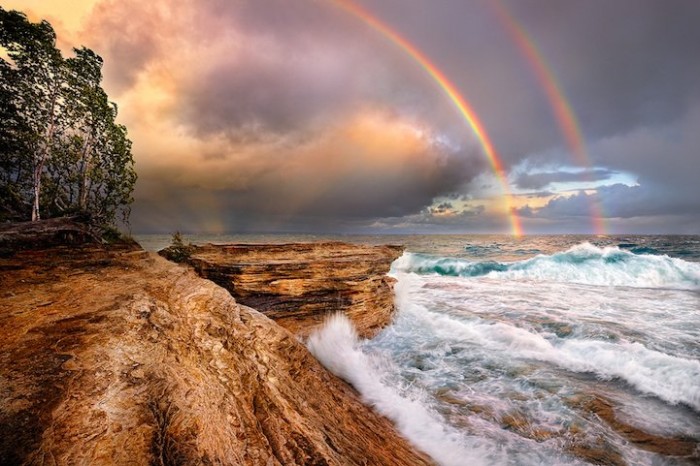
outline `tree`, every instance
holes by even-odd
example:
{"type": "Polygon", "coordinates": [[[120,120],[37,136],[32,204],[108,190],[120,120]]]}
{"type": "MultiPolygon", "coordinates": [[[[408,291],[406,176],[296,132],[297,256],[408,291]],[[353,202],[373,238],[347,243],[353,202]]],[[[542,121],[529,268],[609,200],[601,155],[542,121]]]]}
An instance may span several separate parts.
{"type": "Polygon", "coordinates": [[[14,11],[7,12],[0,7],[0,45],[6,50],[9,60],[0,59],[0,149],[2,156],[0,182],[0,200],[11,206],[6,216],[31,204],[31,220],[38,220],[42,212],[51,217],[80,212],[89,213],[97,222],[113,223],[119,211],[123,214],[122,220],[127,220],[136,178],[131,148],[125,127],[116,123],[117,109],[101,86],[103,59],[86,47],[74,50],[76,56],[64,59],[56,47],[56,36],[49,22],[30,23],[24,14],[14,11]]]}
{"type": "Polygon", "coordinates": [[[29,160],[25,155],[29,152],[27,141],[27,136],[31,134],[25,126],[23,121],[19,119],[13,90],[4,76],[8,76],[9,65],[5,60],[0,60],[0,120],[2,124],[0,128],[0,200],[0,218],[15,218],[18,212],[29,211],[30,207],[26,202],[30,188],[28,184],[29,179],[28,175],[31,171],[29,160]]]}
{"type": "Polygon", "coordinates": [[[31,215],[32,220],[40,219],[40,195],[45,164],[55,145],[65,122],[62,116],[64,72],[63,60],[55,45],[56,37],[54,30],[46,20],[36,24],[29,22],[23,14],[13,11],[7,13],[3,9],[0,13],[0,44],[5,47],[15,66],[6,63],[2,68],[4,85],[15,96],[10,109],[16,112],[13,118],[25,132],[16,136],[25,144],[24,154],[31,169],[32,208],[31,215]]]}

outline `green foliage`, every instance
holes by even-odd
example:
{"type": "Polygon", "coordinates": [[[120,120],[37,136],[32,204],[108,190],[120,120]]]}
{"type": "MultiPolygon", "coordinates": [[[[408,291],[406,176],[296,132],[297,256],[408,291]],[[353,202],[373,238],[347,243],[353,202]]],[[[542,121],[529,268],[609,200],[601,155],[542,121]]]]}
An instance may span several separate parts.
{"type": "Polygon", "coordinates": [[[7,11],[0,7],[0,46],[5,50],[9,60],[0,58],[0,206],[0,219],[37,219],[41,216],[53,217],[76,213],[87,213],[97,222],[105,225],[114,224],[117,220],[128,222],[133,191],[136,179],[130,141],[125,127],[116,123],[117,109],[101,88],[103,59],[88,48],[74,49],[75,57],[63,58],[56,46],[56,34],[48,22],[30,23],[24,14],[14,11],[7,11]]]}
{"type": "Polygon", "coordinates": [[[118,243],[126,241],[134,241],[131,237],[125,235],[117,229],[112,227],[106,227],[102,232],[102,240],[110,244],[118,243]]]}
{"type": "Polygon", "coordinates": [[[185,244],[182,237],[181,233],[177,231],[172,235],[171,244],[166,250],[168,259],[179,263],[184,262],[189,259],[189,258],[193,252],[193,247],[191,243],[185,244]]]}

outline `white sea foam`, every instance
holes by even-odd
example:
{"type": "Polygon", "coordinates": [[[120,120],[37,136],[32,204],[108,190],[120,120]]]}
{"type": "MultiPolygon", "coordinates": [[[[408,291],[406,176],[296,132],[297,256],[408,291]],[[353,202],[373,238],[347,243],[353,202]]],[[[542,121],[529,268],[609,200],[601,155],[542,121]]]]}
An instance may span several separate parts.
{"type": "Polygon", "coordinates": [[[446,466],[490,464],[497,464],[498,452],[493,450],[493,446],[486,445],[486,441],[468,437],[459,433],[441,421],[439,415],[420,399],[420,394],[400,393],[399,388],[388,385],[385,381],[385,362],[363,353],[354,327],[343,314],[330,317],[324,326],[310,336],[307,345],[312,354],[328,369],[354,386],[362,394],[363,401],[394,422],[401,434],[439,463],[446,466]]]}
{"type": "Polygon", "coordinates": [[[635,254],[615,247],[600,248],[584,243],[562,252],[517,262],[473,261],[405,253],[391,268],[398,281],[395,288],[398,311],[393,324],[372,341],[358,340],[349,321],[337,316],[309,340],[309,348],[323,364],[355,386],[368,404],[394,421],[403,435],[441,464],[573,464],[579,460],[569,457],[562,438],[569,426],[577,426],[584,443],[606,432],[606,441],[630,464],[666,464],[664,456],[647,452],[616,434],[605,422],[584,416],[568,400],[580,393],[597,393],[613,401],[630,424],[664,435],[684,435],[698,439],[700,404],[700,316],[699,312],[700,264],[658,255],[635,254]],[[515,413],[524,416],[538,431],[559,433],[542,443],[504,425],[502,419],[515,413]],[[473,406],[486,407],[485,411],[471,410],[473,406]]]}
{"type": "Polygon", "coordinates": [[[484,277],[508,280],[527,280],[586,284],[601,286],[621,286],[654,288],[700,289],[700,264],[662,255],[637,254],[614,247],[599,248],[588,243],[582,243],[562,252],[549,255],[541,255],[525,260],[511,263],[490,261],[476,262],[454,258],[442,258],[410,253],[406,253],[395,262],[392,269],[395,272],[411,272],[421,274],[434,274],[464,277],[484,277]]]}
{"type": "Polygon", "coordinates": [[[564,369],[581,373],[589,372],[606,379],[617,378],[625,381],[643,393],[654,395],[671,404],[683,403],[700,412],[700,361],[670,355],[647,348],[639,342],[610,342],[591,339],[561,338],[548,339],[537,333],[504,322],[489,322],[481,319],[463,320],[446,314],[429,311],[412,300],[412,295],[408,292],[410,279],[399,282],[397,296],[400,308],[421,321],[422,329],[430,331],[439,341],[454,342],[470,342],[486,351],[496,351],[514,358],[529,359],[552,363],[564,369]]]}
{"type": "Polygon", "coordinates": [[[568,340],[558,347],[558,355],[546,356],[562,366],[578,372],[592,372],[607,378],[618,377],[626,381],[643,393],[652,394],[672,404],[683,403],[700,412],[700,361],[680,358],[648,349],[639,343],[613,343],[585,340],[568,340]]]}

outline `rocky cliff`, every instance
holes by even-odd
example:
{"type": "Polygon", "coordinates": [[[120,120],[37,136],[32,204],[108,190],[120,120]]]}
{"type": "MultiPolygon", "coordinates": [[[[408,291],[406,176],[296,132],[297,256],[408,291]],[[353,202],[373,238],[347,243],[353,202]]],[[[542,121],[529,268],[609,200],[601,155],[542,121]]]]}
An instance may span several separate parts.
{"type": "Polygon", "coordinates": [[[251,308],[238,304],[225,289],[197,276],[190,268],[124,245],[107,250],[94,244],[38,250],[18,251],[0,260],[0,464],[138,464],[335,465],[364,464],[411,465],[428,464],[430,460],[413,450],[395,431],[390,423],[362,404],[350,386],[326,371],[297,340],[294,335],[251,308]]]}
{"type": "Polygon", "coordinates": [[[227,289],[238,302],[253,307],[297,335],[306,336],[330,314],[341,311],[352,320],[361,336],[370,337],[389,323],[394,310],[393,279],[387,276],[391,263],[403,253],[401,246],[366,246],[336,242],[258,245],[216,245],[188,246],[186,252],[171,247],[160,252],[166,257],[190,263],[200,276],[207,278],[227,289]]]}

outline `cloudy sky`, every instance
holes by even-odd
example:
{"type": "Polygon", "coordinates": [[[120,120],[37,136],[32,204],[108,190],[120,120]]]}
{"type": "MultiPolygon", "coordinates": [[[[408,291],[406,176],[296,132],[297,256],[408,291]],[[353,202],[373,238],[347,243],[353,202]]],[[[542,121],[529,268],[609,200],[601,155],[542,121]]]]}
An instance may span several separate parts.
{"type": "Polygon", "coordinates": [[[561,0],[505,0],[499,5],[490,0],[367,0],[355,2],[421,53],[451,82],[481,120],[503,164],[511,199],[507,199],[478,139],[444,90],[407,51],[335,0],[0,0],[3,8],[24,10],[32,20],[48,19],[59,33],[59,45],[69,54],[71,46],[86,45],[104,57],[105,89],[120,108],[119,121],[128,126],[139,176],[132,216],[133,232],[185,232],[272,231],[403,233],[408,232],[510,232],[509,214],[518,216],[526,233],[657,233],[700,233],[700,2],[693,0],[561,0]],[[569,108],[583,142],[577,154],[552,103],[552,86],[558,86],[559,104],[569,108]],[[541,58],[539,70],[513,31],[514,24],[541,58]]]}

